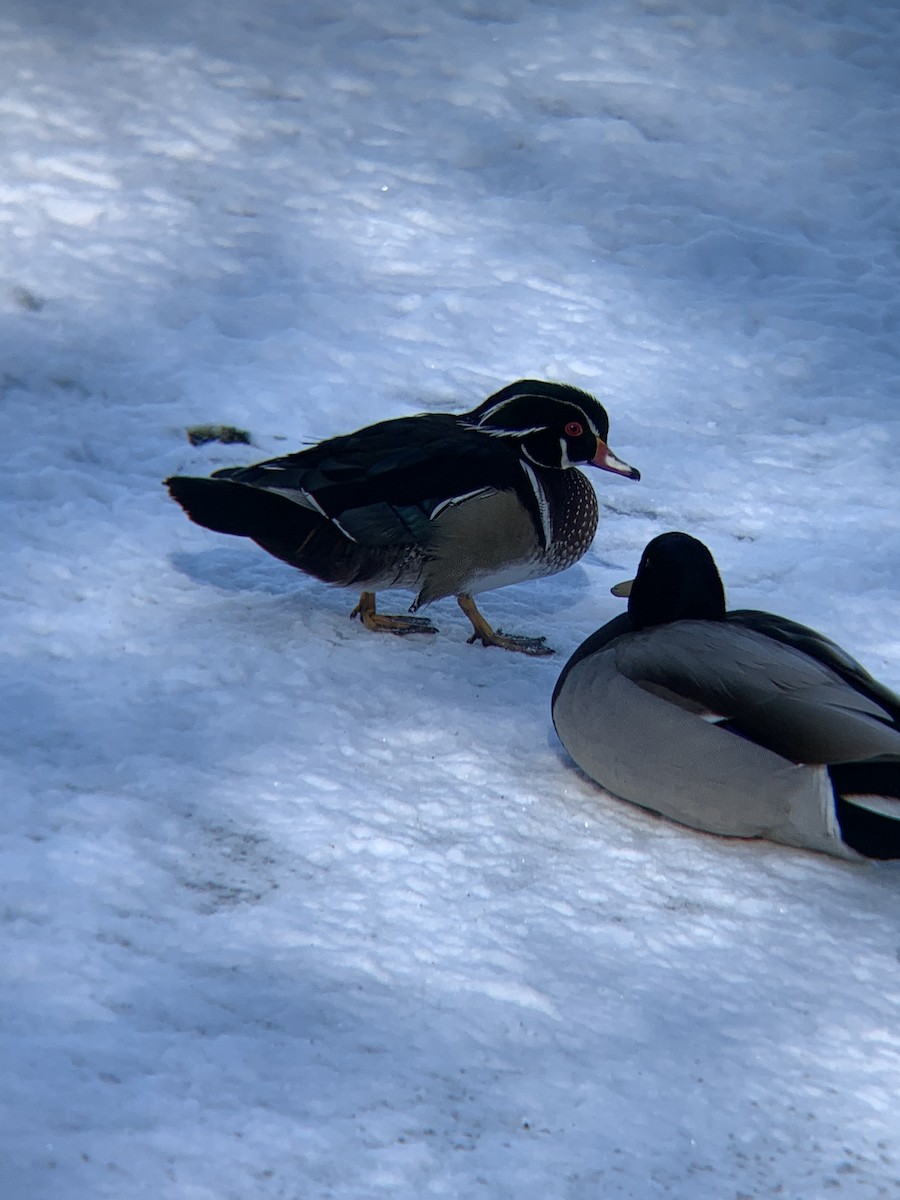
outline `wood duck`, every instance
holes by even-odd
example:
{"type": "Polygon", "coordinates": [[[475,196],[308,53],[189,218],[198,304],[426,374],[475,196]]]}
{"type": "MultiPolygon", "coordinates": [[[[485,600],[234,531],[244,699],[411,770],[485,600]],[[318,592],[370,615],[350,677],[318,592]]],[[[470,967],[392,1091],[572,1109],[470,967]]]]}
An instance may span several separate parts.
{"type": "Polygon", "coordinates": [[[535,655],[552,653],[541,638],[513,636],[491,628],[476,606],[473,596],[494,588],[555,573],[575,563],[587,551],[597,528],[598,508],[594,489],[576,466],[588,464],[637,480],[640,472],[617,458],[607,446],[608,416],[592,395],[564,384],[525,380],[507,386],[467,414],[428,413],[384,421],[285,456],[246,467],[219,469],[210,479],[175,475],[165,483],[192,521],[215,531],[248,537],[274,556],[327,583],[363,589],[353,613],[369,629],[400,634],[437,631],[425,617],[384,615],[376,611],[375,591],[387,588],[413,589],[417,594],[409,612],[453,594],[474,627],[470,641],[535,655]]]}
{"type": "Polygon", "coordinates": [[[616,595],[629,595],[628,609],[587,639],[565,666],[552,697],[553,720],[563,745],[581,769],[611,793],[695,828],[728,836],[759,837],[847,857],[900,858],[900,699],[837,645],[811,629],[775,614],[751,610],[726,611],[724,588],[708,547],[683,532],[655,537],[645,549],[635,580],[612,589],[616,595]]]}

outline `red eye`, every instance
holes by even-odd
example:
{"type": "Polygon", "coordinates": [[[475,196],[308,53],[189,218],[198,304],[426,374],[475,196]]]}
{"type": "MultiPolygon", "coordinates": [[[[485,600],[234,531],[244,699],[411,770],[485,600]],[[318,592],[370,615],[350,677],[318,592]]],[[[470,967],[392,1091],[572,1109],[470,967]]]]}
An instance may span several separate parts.
{"type": "Polygon", "coordinates": [[[578,421],[572,421],[565,425],[564,433],[571,438],[577,438],[581,436],[583,432],[583,427],[578,421]]]}

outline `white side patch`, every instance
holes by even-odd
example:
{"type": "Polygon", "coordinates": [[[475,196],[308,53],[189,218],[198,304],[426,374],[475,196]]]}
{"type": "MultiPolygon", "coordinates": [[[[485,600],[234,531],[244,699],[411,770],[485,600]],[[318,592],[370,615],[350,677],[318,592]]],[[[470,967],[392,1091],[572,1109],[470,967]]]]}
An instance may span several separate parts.
{"type": "Polygon", "coordinates": [[[552,540],[552,534],[549,504],[545,493],[535,473],[527,463],[522,460],[521,465],[530,483],[537,502],[543,537],[543,549],[548,549],[552,540]]]}

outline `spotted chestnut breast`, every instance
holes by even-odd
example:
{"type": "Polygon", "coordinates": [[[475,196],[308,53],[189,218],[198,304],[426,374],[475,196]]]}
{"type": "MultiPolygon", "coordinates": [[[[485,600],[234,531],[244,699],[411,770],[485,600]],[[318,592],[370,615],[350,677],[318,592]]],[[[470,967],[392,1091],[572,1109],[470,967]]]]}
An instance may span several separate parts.
{"type": "Polygon", "coordinates": [[[589,548],[597,529],[599,513],[596,494],[590,482],[577,469],[557,473],[553,476],[548,472],[542,481],[548,496],[552,527],[552,538],[546,553],[546,559],[553,573],[563,570],[580,560],[589,548]]]}

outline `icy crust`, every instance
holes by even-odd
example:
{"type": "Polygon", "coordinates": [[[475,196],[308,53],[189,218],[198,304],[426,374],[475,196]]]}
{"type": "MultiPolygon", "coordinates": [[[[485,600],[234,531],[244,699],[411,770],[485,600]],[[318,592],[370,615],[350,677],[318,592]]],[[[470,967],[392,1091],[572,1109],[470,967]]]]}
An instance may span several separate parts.
{"type": "Polygon", "coordinates": [[[630,574],[650,536],[682,527],[711,544],[736,606],[774,609],[834,636],[891,686],[899,686],[896,252],[898,11],[880,2],[535,4],[520,0],[274,5],[34,1],[0,16],[5,166],[0,184],[3,444],[0,616],[4,635],[0,958],[4,961],[0,1194],[12,1200],[498,1197],[532,1200],[890,1197],[899,1191],[897,871],[686,832],[608,798],[572,769],[550,731],[549,696],[564,658],[619,607],[607,588],[630,574]],[[382,417],[469,406],[523,376],[563,379],[596,392],[611,412],[611,445],[643,472],[641,484],[595,476],[603,511],[596,545],[577,569],[482,597],[486,616],[502,628],[548,636],[558,660],[527,660],[465,645],[468,624],[450,601],[429,610],[441,634],[422,643],[370,635],[346,618],[355,598],[303,579],[253,548],[190,527],[158,485],[164,476],[263,458],[382,417]],[[190,444],[185,430],[210,423],[248,430],[254,445],[190,444]]]}

